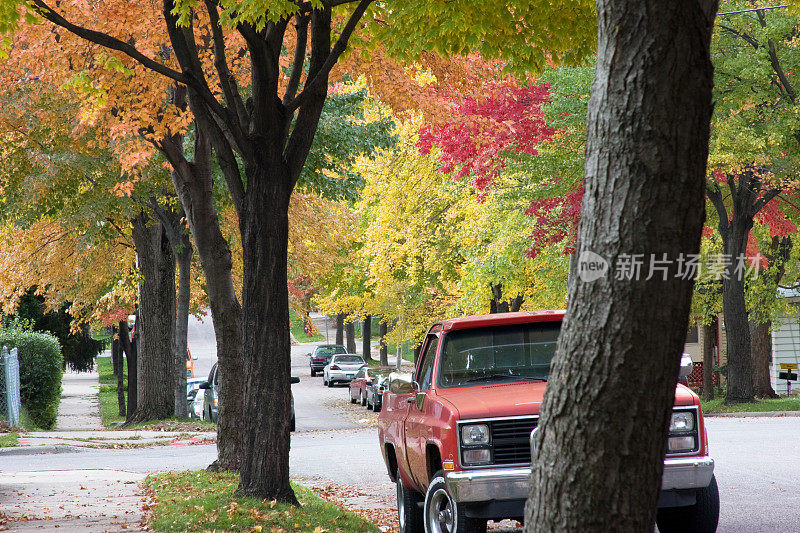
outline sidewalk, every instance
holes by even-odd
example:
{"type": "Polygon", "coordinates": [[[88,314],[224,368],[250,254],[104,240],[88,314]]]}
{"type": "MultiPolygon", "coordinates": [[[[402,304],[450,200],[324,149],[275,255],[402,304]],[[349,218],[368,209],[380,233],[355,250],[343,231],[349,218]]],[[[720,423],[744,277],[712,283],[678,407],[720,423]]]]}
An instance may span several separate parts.
{"type": "MultiPolygon", "coordinates": [[[[145,531],[142,506],[142,493],[137,485],[146,475],[119,470],[98,469],[86,464],[82,469],[63,470],[0,472],[0,503],[10,531],[50,531],[56,528],[65,531],[106,532],[145,531]]],[[[62,400],[59,408],[56,431],[26,433],[20,436],[21,447],[0,449],[0,458],[4,454],[53,453],[66,444],[80,443],[85,444],[93,439],[110,437],[117,432],[104,431],[101,424],[97,396],[99,386],[97,373],[83,373],[65,372],[62,382],[62,400]]]]}

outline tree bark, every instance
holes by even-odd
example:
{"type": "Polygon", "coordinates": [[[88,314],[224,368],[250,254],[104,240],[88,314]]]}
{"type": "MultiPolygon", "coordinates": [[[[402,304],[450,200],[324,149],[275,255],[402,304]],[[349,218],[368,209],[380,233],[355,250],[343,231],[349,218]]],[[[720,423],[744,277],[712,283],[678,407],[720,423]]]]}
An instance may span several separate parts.
{"type": "Polygon", "coordinates": [[[213,196],[213,182],[211,170],[211,148],[202,129],[196,129],[193,163],[188,162],[183,156],[183,138],[178,136],[165,140],[161,146],[176,170],[172,173],[173,183],[184,211],[204,273],[215,334],[219,373],[219,398],[217,428],[217,460],[209,466],[209,470],[238,470],[242,443],[242,408],[244,386],[242,344],[242,309],[235,291],[232,275],[233,260],[230,248],[221,230],[213,196]]]}
{"type": "Polygon", "coordinates": [[[136,330],[132,341],[129,332],[127,321],[119,321],[120,338],[122,349],[124,350],[127,363],[127,396],[127,412],[126,423],[130,422],[133,414],[136,410],[138,402],[137,365],[138,367],[138,327],[136,330]]]}
{"type": "Polygon", "coordinates": [[[388,332],[388,323],[381,319],[379,328],[380,344],[379,350],[380,366],[388,366],[388,349],[385,338],[388,332]]]}
{"type": "Polygon", "coordinates": [[[127,416],[124,383],[124,371],[121,342],[119,337],[119,333],[116,327],[112,327],[112,333],[113,337],[111,350],[112,354],[112,358],[115,362],[117,383],[118,414],[123,418],[127,416]]]}
{"type": "Polygon", "coordinates": [[[237,493],[261,497],[266,494],[280,501],[298,503],[289,482],[290,368],[289,322],[287,282],[288,236],[288,206],[291,193],[286,168],[279,162],[248,176],[248,190],[240,223],[242,237],[244,268],[243,311],[244,352],[252,355],[245,360],[244,419],[248,421],[242,449],[240,469],[241,478],[237,493]],[[274,268],[263,268],[269,264],[274,268]]]}
{"type": "Polygon", "coordinates": [[[372,337],[371,329],[372,315],[366,315],[363,320],[362,333],[362,351],[364,359],[368,362],[372,360],[371,353],[371,335],[372,337]]]}
{"type": "Polygon", "coordinates": [[[170,207],[162,206],[153,198],[150,203],[154,213],[163,226],[178,267],[177,309],[175,319],[174,361],[175,369],[175,382],[173,387],[175,407],[175,417],[180,418],[189,418],[186,390],[187,386],[188,322],[191,294],[191,264],[193,253],[193,249],[188,230],[184,222],[186,217],[183,209],[176,210],[170,207]]]}
{"type": "MultiPolygon", "coordinates": [[[[730,404],[753,401],[754,397],[750,331],[745,299],[745,283],[744,276],[735,275],[732,271],[727,279],[723,279],[723,311],[727,337],[727,392],[724,404],[730,404]]],[[[735,220],[720,222],[720,227],[727,225],[725,232],[720,232],[723,238],[725,254],[729,254],[732,259],[745,253],[749,233],[753,223],[752,219],[733,216],[735,220]]]]}
{"type": "Polygon", "coordinates": [[[515,312],[519,310],[524,302],[524,296],[520,294],[510,300],[504,299],[502,284],[490,284],[493,296],[490,302],[490,313],[500,313],[515,312]]]}
{"type": "Polygon", "coordinates": [[[778,396],[772,387],[770,378],[772,345],[771,332],[770,334],[771,320],[760,324],[750,321],[750,330],[754,393],[757,398],[778,398],[778,396]]]}
{"type": "Polygon", "coordinates": [[[140,422],[164,419],[174,416],[175,401],[174,397],[175,367],[175,259],[163,226],[158,222],[150,220],[143,213],[134,218],[132,232],[142,279],[140,286],[139,319],[137,330],[140,339],[138,369],[138,399],[136,411],[130,417],[130,422],[140,422]]]}
{"type": "Polygon", "coordinates": [[[669,422],[688,321],[693,280],[677,275],[676,264],[681,254],[698,254],[704,213],[703,195],[712,105],[713,71],[709,53],[716,1],[683,1],[679,2],[599,0],[597,69],[589,107],[585,189],[579,235],[580,253],[591,251],[610,261],[611,270],[598,280],[584,282],[577,275],[570,284],[567,314],[560,336],[536,436],[525,525],[527,531],[552,532],[653,531],[669,422]],[[618,269],[634,253],[648,261],[665,257],[672,262],[666,279],[659,275],[618,276],[618,269]],[[609,424],[608,420],[624,420],[623,424],[609,424]]]}
{"type": "Polygon", "coordinates": [[[338,313],[336,316],[336,333],[335,344],[344,345],[344,325],[345,313],[338,313]]]}
{"type": "Polygon", "coordinates": [[[355,327],[354,321],[352,320],[345,323],[346,340],[347,344],[346,345],[347,351],[350,353],[356,353],[355,327]]]}
{"type": "Polygon", "coordinates": [[[702,345],[703,375],[703,400],[708,401],[713,400],[715,395],[714,390],[713,376],[714,368],[714,349],[716,345],[716,320],[711,324],[702,324],[702,331],[703,340],[702,345]]]}

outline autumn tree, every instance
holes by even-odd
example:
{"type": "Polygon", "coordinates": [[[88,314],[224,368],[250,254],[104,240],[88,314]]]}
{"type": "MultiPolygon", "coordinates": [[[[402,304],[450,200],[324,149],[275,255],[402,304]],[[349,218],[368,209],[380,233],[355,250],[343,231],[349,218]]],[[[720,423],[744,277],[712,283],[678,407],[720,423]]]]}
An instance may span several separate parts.
{"type": "MultiPolygon", "coordinates": [[[[751,342],[742,276],[734,274],[737,258],[744,256],[756,216],[797,179],[796,167],[800,144],[800,132],[795,121],[798,105],[793,73],[800,65],[793,40],[798,17],[783,10],[757,10],[742,14],[721,15],[716,27],[713,54],[716,66],[715,77],[716,100],[711,143],[713,179],[709,180],[707,195],[717,212],[718,230],[722,238],[725,253],[732,258],[723,281],[723,304],[728,338],[726,403],[753,401],[754,393],[751,342]],[[760,63],[766,68],[753,68],[760,63]]],[[[750,3],[736,1],[722,2],[723,11],[730,12],[753,7],[750,3]]]]}

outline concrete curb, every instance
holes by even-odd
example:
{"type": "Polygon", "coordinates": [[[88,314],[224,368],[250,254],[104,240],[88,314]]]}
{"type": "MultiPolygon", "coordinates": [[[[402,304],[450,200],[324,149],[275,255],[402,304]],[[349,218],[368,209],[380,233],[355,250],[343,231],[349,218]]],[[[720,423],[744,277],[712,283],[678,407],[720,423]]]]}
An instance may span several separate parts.
{"type": "Polygon", "coordinates": [[[720,413],[704,413],[705,418],[721,417],[732,418],[756,418],[767,417],[765,418],[774,417],[800,417],[800,411],[771,411],[769,412],[742,412],[720,413]]]}
{"type": "Polygon", "coordinates": [[[0,448],[0,456],[28,455],[45,454],[72,453],[72,452],[83,451],[85,448],[62,444],[57,444],[55,445],[23,445],[12,447],[8,447],[0,448]]]}

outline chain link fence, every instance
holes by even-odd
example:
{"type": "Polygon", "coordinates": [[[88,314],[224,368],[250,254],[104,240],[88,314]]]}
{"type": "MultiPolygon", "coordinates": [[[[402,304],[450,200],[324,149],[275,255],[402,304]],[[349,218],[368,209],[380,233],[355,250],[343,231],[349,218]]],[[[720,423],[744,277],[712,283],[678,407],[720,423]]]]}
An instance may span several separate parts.
{"type": "Polygon", "coordinates": [[[0,353],[0,420],[4,421],[11,426],[17,426],[19,422],[20,408],[20,384],[18,351],[16,347],[10,351],[4,346],[0,353]]]}

